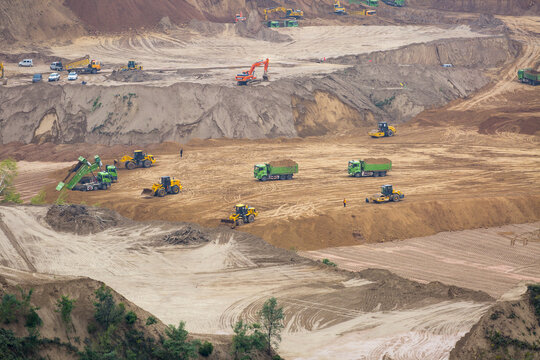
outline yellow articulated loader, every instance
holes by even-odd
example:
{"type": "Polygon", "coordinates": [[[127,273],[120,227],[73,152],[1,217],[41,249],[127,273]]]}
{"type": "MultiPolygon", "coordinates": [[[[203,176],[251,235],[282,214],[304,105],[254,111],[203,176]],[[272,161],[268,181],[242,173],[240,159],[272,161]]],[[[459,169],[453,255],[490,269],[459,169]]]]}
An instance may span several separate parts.
{"type": "Polygon", "coordinates": [[[400,200],[404,199],[404,195],[401,191],[393,189],[393,185],[381,185],[381,193],[375,194],[370,197],[365,199],[366,203],[382,203],[391,201],[396,202],[400,201],[400,200]]]}
{"type": "Polygon", "coordinates": [[[151,189],[146,188],[142,191],[141,195],[163,197],[168,194],[178,194],[183,188],[179,180],[177,180],[168,176],[163,176],[165,177],[161,177],[161,182],[153,184],[151,189]]]}
{"type": "Polygon", "coordinates": [[[134,150],[134,156],[132,157],[128,155],[124,155],[120,160],[114,160],[114,164],[117,166],[124,164],[125,168],[129,170],[134,169],[138,167],[148,168],[154,164],[155,164],[156,160],[152,155],[144,153],[142,150],[134,150]]]}
{"type": "Polygon", "coordinates": [[[224,223],[230,223],[233,230],[236,226],[240,226],[246,223],[250,223],[254,222],[255,218],[258,214],[257,210],[253,207],[249,207],[248,205],[242,204],[236,204],[234,209],[234,213],[230,215],[228,219],[222,219],[221,222],[224,223]]]}
{"type": "Polygon", "coordinates": [[[378,125],[378,129],[376,130],[372,130],[372,131],[367,134],[373,138],[390,137],[394,136],[397,132],[395,127],[394,126],[390,126],[385,122],[379,122],[378,125]]]}

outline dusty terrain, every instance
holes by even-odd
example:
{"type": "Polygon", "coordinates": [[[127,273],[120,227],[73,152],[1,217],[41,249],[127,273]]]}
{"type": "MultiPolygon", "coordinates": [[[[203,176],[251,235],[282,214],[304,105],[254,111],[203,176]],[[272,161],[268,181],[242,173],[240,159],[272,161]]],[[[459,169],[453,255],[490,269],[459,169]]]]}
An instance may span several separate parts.
{"type": "MultiPolygon", "coordinates": [[[[47,207],[11,207],[1,206],[0,263],[12,269],[59,275],[88,276],[106,282],[129,300],[156,315],[167,324],[185,320],[190,331],[211,334],[231,334],[231,326],[238,318],[253,319],[264,300],[274,295],[285,308],[286,326],[280,351],[286,358],[328,359],[333,358],[352,359],[361,354],[370,358],[379,358],[386,354],[395,359],[406,359],[428,353],[431,359],[445,359],[455,343],[480,317],[493,300],[487,294],[436,283],[424,285],[398,277],[383,270],[368,270],[355,274],[336,270],[300,257],[293,252],[274,248],[256,237],[227,229],[209,230],[187,224],[158,222],[136,223],[126,219],[113,227],[96,233],[85,235],[54,231],[46,221],[47,207]],[[188,228],[208,241],[195,244],[171,244],[164,240],[164,235],[188,228]]],[[[57,222],[68,221],[57,216],[57,222]]]]}

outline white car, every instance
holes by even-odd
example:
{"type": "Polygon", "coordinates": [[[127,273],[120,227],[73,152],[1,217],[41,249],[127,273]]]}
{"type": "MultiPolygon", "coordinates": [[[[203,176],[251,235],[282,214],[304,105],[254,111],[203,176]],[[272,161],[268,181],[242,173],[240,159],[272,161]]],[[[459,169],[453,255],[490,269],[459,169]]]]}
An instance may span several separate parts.
{"type": "Polygon", "coordinates": [[[59,81],[60,77],[60,74],[58,73],[51,73],[48,78],[49,83],[50,82],[55,81],[59,81]]]}
{"type": "Polygon", "coordinates": [[[70,81],[77,80],[78,78],[78,74],[75,72],[70,72],[68,75],[68,80],[70,81]]]}
{"type": "Polygon", "coordinates": [[[33,60],[31,59],[25,59],[21,61],[20,61],[18,65],[21,67],[33,67],[33,60]]]}

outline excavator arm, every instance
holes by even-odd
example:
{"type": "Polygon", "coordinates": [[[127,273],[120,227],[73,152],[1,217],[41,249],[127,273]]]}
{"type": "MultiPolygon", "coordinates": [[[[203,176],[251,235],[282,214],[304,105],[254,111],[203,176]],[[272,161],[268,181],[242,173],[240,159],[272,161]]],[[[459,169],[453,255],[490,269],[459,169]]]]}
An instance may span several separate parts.
{"type": "Polygon", "coordinates": [[[256,80],[256,76],[254,76],[254,72],[257,67],[264,66],[263,82],[270,80],[267,73],[269,65],[269,59],[268,59],[258,61],[253,64],[248,71],[243,72],[237,75],[235,79],[239,85],[245,85],[256,80]]]}
{"type": "Polygon", "coordinates": [[[94,163],[92,164],[81,155],[78,159],[78,163],[71,167],[68,172],[67,176],[57,185],[56,190],[59,191],[66,187],[71,190],[85,175],[92,174],[95,178],[93,172],[101,168],[102,164],[100,157],[96,155],[94,159],[94,163]],[[71,176],[71,178],[67,184],[65,183],[71,176]]]}

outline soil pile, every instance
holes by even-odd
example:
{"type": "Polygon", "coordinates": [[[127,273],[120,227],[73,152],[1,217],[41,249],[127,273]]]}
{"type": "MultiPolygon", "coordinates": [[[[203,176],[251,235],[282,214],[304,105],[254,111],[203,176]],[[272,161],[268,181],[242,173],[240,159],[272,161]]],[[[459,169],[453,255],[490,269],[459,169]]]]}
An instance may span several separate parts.
{"type": "Polygon", "coordinates": [[[253,10],[248,14],[247,21],[235,24],[235,32],[239,35],[243,37],[254,38],[258,40],[268,41],[273,42],[284,42],[293,40],[287,35],[281,34],[264,26],[262,21],[257,11],[253,10]]]}
{"type": "Polygon", "coordinates": [[[385,164],[392,163],[392,161],[386,158],[368,158],[363,160],[369,164],[385,164]]]}
{"type": "Polygon", "coordinates": [[[108,228],[113,227],[118,225],[122,219],[116,212],[104,209],[92,208],[81,205],[55,205],[50,207],[45,217],[45,221],[56,231],[76,233],[77,234],[90,234],[102,231],[108,228]]]}
{"type": "Polygon", "coordinates": [[[175,245],[199,245],[211,241],[207,234],[203,232],[198,228],[192,225],[188,225],[184,227],[184,228],[165,235],[160,240],[168,244],[175,245]]]}
{"type": "Polygon", "coordinates": [[[540,309],[540,298],[536,298],[540,293],[540,284],[529,286],[526,293],[518,300],[499,302],[491,308],[469,332],[459,340],[450,354],[450,360],[467,359],[498,359],[502,358],[527,359],[540,359],[540,348],[538,330],[540,322],[540,313],[535,313],[535,305],[540,309]]]}
{"type": "Polygon", "coordinates": [[[137,82],[154,81],[162,79],[163,77],[159,75],[155,74],[151,74],[143,70],[118,71],[114,70],[108,78],[115,81],[124,82],[137,82]]]}
{"type": "Polygon", "coordinates": [[[297,165],[298,164],[294,161],[290,159],[279,159],[281,160],[276,160],[269,162],[270,166],[275,167],[293,167],[297,165]]]}

